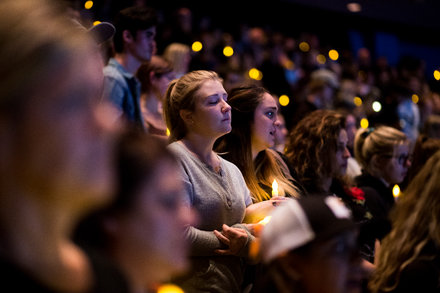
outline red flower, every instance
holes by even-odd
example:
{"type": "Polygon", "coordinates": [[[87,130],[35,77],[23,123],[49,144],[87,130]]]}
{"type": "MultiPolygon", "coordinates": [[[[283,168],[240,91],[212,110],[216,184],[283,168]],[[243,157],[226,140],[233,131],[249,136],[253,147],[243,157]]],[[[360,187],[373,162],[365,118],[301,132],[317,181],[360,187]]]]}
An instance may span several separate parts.
{"type": "Polygon", "coordinates": [[[357,200],[365,200],[365,194],[363,190],[357,187],[351,187],[349,190],[349,194],[357,200]]]}

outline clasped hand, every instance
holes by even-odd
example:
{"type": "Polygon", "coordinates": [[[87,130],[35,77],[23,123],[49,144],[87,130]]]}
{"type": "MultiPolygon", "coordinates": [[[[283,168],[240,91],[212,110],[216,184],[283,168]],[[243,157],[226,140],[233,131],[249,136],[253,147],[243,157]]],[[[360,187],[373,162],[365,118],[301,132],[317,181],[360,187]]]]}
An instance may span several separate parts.
{"type": "Polygon", "coordinates": [[[221,232],[214,230],[215,236],[224,244],[229,247],[226,249],[218,249],[214,251],[221,255],[236,255],[238,256],[240,252],[246,244],[248,240],[248,234],[244,229],[240,228],[231,227],[225,224],[223,224],[221,232]]]}

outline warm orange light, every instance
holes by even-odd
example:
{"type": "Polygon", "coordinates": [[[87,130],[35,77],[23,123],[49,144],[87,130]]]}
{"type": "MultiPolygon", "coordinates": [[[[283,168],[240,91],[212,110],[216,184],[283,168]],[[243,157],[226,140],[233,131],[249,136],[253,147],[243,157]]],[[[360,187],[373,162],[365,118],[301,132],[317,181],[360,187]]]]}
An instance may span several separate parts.
{"type": "Polygon", "coordinates": [[[198,52],[202,50],[203,46],[201,42],[197,41],[195,41],[192,45],[192,47],[191,47],[194,52],[198,52]]]}
{"type": "Polygon", "coordinates": [[[355,105],[359,107],[359,106],[363,105],[361,104],[363,103],[361,98],[357,96],[355,97],[354,97],[353,101],[355,105]]]}
{"type": "Polygon", "coordinates": [[[325,64],[326,62],[326,57],[322,54],[318,54],[316,58],[316,61],[320,64],[325,64]]]}
{"type": "Polygon", "coordinates": [[[232,47],[230,46],[225,46],[223,50],[223,52],[224,56],[229,57],[231,57],[234,53],[234,51],[232,47]]]}
{"type": "Polygon", "coordinates": [[[94,3],[92,2],[94,1],[86,1],[84,5],[85,9],[91,9],[92,8],[94,3]]]}
{"type": "Polygon", "coordinates": [[[398,198],[400,196],[401,190],[400,192],[400,188],[397,184],[393,187],[392,191],[394,198],[398,198]]]}
{"type": "Polygon", "coordinates": [[[278,188],[278,184],[276,180],[274,179],[273,183],[272,184],[272,197],[277,197],[279,194],[278,188]]]}
{"type": "Polygon", "coordinates": [[[271,216],[267,216],[262,220],[257,223],[260,224],[264,226],[265,225],[271,220],[271,216]]]}
{"type": "Polygon", "coordinates": [[[158,288],[157,293],[184,293],[184,291],[179,287],[173,284],[163,284],[158,288]]]}
{"type": "Polygon", "coordinates": [[[367,118],[362,118],[360,122],[361,129],[362,128],[364,129],[368,128],[369,124],[369,122],[367,118]]]}
{"type": "Polygon", "coordinates": [[[299,49],[304,52],[308,52],[310,49],[310,45],[306,42],[301,42],[299,45],[299,49]]]}
{"type": "Polygon", "coordinates": [[[248,73],[250,78],[256,80],[261,80],[263,75],[262,76],[262,72],[255,68],[251,68],[248,73]]]}
{"type": "Polygon", "coordinates": [[[328,55],[330,59],[334,61],[338,60],[339,56],[339,54],[337,50],[332,49],[332,50],[329,51],[328,55]]]}
{"type": "Polygon", "coordinates": [[[279,102],[281,106],[287,106],[289,104],[290,100],[290,98],[286,95],[281,95],[279,98],[279,102]]]}

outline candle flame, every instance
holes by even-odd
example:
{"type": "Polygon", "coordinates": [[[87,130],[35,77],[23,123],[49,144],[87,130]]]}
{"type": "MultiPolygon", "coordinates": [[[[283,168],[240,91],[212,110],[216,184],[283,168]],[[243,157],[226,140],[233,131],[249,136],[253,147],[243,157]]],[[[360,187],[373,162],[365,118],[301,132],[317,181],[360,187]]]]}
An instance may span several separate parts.
{"type": "Polygon", "coordinates": [[[398,198],[400,195],[400,188],[397,184],[393,187],[392,191],[394,198],[398,198]]]}
{"type": "Polygon", "coordinates": [[[274,179],[273,183],[272,184],[272,197],[275,197],[279,195],[278,190],[278,184],[276,180],[274,179]]]}
{"type": "Polygon", "coordinates": [[[160,293],[184,293],[184,291],[179,287],[173,284],[164,284],[159,287],[157,292],[160,293]]]}
{"type": "Polygon", "coordinates": [[[265,225],[271,220],[271,216],[266,216],[266,217],[258,222],[258,224],[260,224],[264,226],[265,225]]]}

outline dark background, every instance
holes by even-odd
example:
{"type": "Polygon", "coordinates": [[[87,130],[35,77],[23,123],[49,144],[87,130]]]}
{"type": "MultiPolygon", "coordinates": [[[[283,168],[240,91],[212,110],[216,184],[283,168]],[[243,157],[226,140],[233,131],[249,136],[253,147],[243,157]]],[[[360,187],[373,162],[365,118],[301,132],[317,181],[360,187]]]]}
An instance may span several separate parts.
{"type": "MultiPolygon", "coordinates": [[[[357,13],[348,12],[346,4],[356,1],[338,0],[280,0],[258,1],[238,0],[208,1],[192,1],[136,0],[132,1],[110,0],[95,0],[93,9],[84,13],[95,19],[103,21],[111,21],[118,10],[136,3],[142,3],[157,8],[161,13],[164,22],[172,21],[173,12],[179,7],[186,6],[192,10],[194,21],[194,29],[204,19],[209,18],[212,26],[216,26],[233,33],[243,24],[261,26],[269,26],[273,29],[281,31],[296,38],[302,33],[309,32],[318,35],[322,47],[330,47],[338,49],[348,49],[355,53],[360,47],[367,47],[370,51],[373,59],[383,56],[387,58],[390,65],[395,65],[401,56],[410,55],[420,58],[426,62],[426,74],[432,78],[432,72],[440,66],[440,23],[439,19],[440,5],[440,0],[369,0],[357,1],[362,7],[362,11],[357,13]]],[[[82,9],[84,1],[70,0],[78,9],[82,9]]]]}

